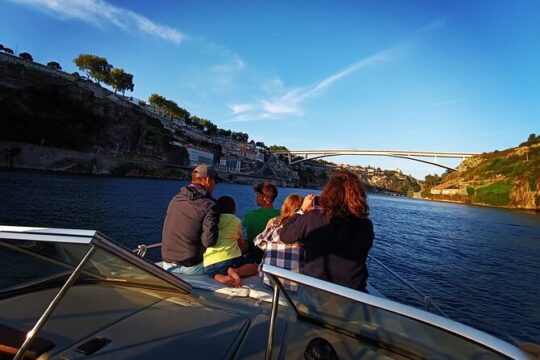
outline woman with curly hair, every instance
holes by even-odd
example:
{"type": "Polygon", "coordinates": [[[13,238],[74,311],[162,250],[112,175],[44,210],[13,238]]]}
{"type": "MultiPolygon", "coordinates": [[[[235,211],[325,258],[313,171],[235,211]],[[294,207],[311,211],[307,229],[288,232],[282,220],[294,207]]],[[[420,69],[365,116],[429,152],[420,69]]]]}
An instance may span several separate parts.
{"type": "Polygon", "coordinates": [[[303,215],[297,214],[287,220],[279,232],[280,240],[285,243],[299,242],[304,245],[305,252],[304,265],[302,273],[314,277],[365,292],[368,276],[368,272],[366,264],[368,253],[373,244],[374,234],[372,222],[368,219],[369,211],[366,194],[357,176],[349,171],[339,170],[332,174],[324,187],[319,200],[320,206],[314,210],[314,195],[309,195],[304,199],[301,208],[303,215]]]}

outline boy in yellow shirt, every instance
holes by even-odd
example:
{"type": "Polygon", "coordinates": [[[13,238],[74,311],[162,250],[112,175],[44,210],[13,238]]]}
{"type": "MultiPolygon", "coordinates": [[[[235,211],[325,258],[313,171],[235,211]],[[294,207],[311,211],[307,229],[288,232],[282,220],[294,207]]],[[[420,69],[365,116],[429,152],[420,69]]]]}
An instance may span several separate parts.
{"type": "Polygon", "coordinates": [[[241,277],[255,275],[258,271],[256,263],[252,262],[241,254],[247,251],[248,245],[243,238],[241,220],[235,215],[236,211],[236,205],[234,199],[228,196],[222,196],[217,201],[221,211],[218,227],[219,231],[219,236],[215,245],[206,249],[203,259],[203,265],[206,274],[212,277],[217,281],[228,286],[237,287],[241,286],[241,277]]]}

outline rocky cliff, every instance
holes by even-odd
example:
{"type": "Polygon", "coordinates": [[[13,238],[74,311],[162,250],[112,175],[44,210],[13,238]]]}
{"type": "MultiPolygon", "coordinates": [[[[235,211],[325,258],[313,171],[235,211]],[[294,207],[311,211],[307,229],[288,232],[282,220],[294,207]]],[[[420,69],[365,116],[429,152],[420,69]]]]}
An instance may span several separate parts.
{"type": "Polygon", "coordinates": [[[523,143],[518,147],[483,154],[472,157],[463,162],[456,171],[443,176],[441,184],[431,189],[431,198],[438,200],[447,200],[487,206],[540,210],[540,137],[535,137],[533,133],[528,141],[523,143]]]}
{"type": "MultiPolygon", "coordinates": [[[[182,166],[188,164],[187,152],[183,149],[169,145],[171,138],[159,121],[144,113],[140,108],[105,89],[89,81],[62,73],[57,75],[52,71],[47,72],[32,64],[25,64],[2,55],[0,61],[0,140],[4,140],[3,151],[3,159],[8,166],[12,166],[31,163],[30,152],[38,159],[37,148],[28,148],[11,144],[7,145],[6,141],[11,141],[55,149],[55,166],[62,168],[62,162],[67,171],[81,172],[76,169],[81,167],[85,169],[89,166],[85,154],[91,154],[89,172],[100,168],[100,162],[104,162],[99,173],[126,174],[150,176],[157,171],[163,173],[171,172],[178,176],[178,171],[164,171],[164,164],[182,166]],[[105,160],[113,156],[118,167],[105,160]],[[63,160],[60,149],[69,151],[63,160]],[[31,151],[24,157],[24,150],[31,151]],[[81,156],[74,156],[77,151],[81,156]],[[136,167],[131,170],[130,164],[136,167]]],[[[54,164],[43,163],[38,168],[46,167],[54,164]]]]}

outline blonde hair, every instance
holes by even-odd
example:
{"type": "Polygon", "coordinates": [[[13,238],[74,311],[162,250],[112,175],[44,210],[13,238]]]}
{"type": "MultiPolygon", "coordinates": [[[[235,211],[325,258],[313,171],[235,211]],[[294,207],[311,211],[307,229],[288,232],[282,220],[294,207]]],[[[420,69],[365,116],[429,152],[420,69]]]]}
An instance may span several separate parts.
{"type": "Polygon", "coordinates": [[[284,224],[287,220],[289,218],[301,207],[303,201],[303,197],[297,194],[291,194],[285,199],[282,205],[280,210],[279,221],[279,225],[284,224]]]}

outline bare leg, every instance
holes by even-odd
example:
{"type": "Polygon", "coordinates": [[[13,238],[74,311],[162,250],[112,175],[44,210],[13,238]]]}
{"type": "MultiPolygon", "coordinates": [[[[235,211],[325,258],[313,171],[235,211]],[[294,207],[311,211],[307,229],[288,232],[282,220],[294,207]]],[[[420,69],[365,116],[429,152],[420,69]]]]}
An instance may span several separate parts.
{"type": "Polygon", "coordinates": [[[233,286],[235,282],[235,279],[228,275],[217,274],[214,276],[214,280],[227,286],[233,286]]]}
{"type": "Polygon", "coordinates": [[[239,276],[241,277],[245,277],[254,275],[258,273],[258,265],[254,263],[250,264],[246,264],[234,269],[239,276]]]}
{"type": "Polygon", "coordinates": [[[237,272],[232,268],[228,268],[228,270],[227,272],[229,276],[230,277],[234,279],[234,284],[230,286],[236,287],[240,287],[241,285],[241,279],[237,272]]]}

